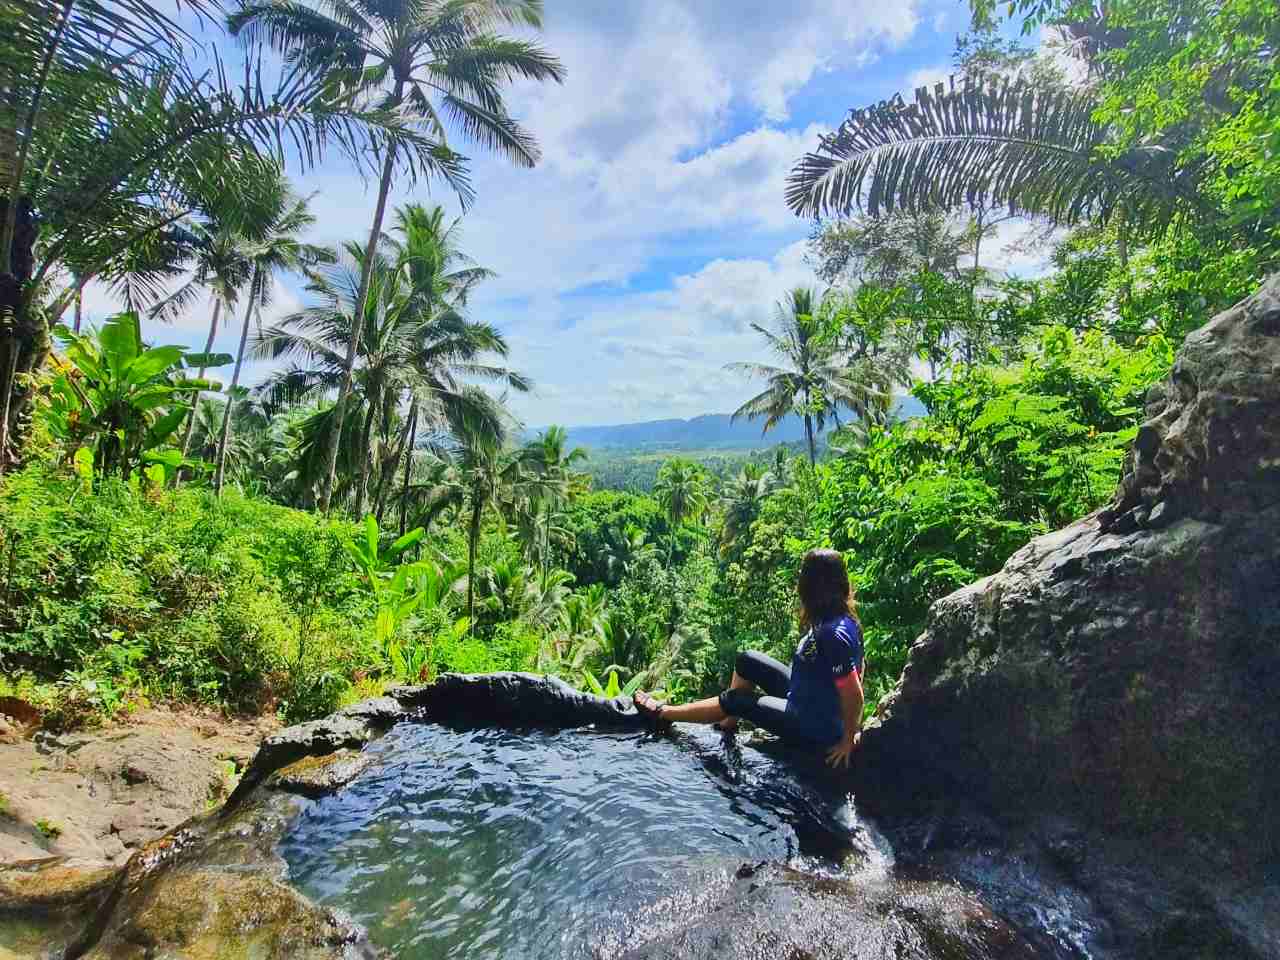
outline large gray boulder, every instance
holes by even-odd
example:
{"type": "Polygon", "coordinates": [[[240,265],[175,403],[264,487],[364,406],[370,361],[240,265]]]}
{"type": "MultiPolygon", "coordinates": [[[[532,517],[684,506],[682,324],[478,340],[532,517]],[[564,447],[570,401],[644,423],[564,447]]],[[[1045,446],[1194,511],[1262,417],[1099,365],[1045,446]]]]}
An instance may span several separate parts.
{"type": "Polygon", "coordinates": [[[1106,510],[1027,545],[1000,572],[937,602],[912,652],[900,683],[866,733],[856,778],[860,800],[879,808],[925,808],[963,796],[1009,818],[1050,811],[1078,818],[1088,826],[1209,857],[1214,865],[1249,871],[1280,859],[1280,613],[1280,278],[1273,278],[1258,293],[1189,336],[1166,383],[1152,390],[1142,427],[1115,500],[1106,510]]]}

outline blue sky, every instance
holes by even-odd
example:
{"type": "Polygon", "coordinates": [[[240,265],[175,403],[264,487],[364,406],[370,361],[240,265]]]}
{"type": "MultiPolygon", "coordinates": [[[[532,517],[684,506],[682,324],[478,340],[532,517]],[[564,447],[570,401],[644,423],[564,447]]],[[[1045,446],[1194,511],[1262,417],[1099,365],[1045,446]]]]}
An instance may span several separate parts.
{"type": "MultiPolygon", "coordinates": [[[[749,322],[767,320],[777,299],[793,286],[815,282],[804,256],[808,225],[792,217],[783,202],[783,182],[794,161],[853,108],[947,75],[955,35],[967,22],[968,4],[869,0],[623,0],[546,0],[545,46],[560,56],[569,73],[564,85],[519,85],[510,92],[511,108],[541,141],[544,159],[535,170],[522,170],[458,141],[454,146],[473,157],[471,177],[479,195],[463,221],[464,248],[499,275],[472,298],[473,314],[496,324],[510,340],[512,364],[535,379],[534,394],[510,398],[516,413],[529,425],[610,423],[730,411],[759,388],[722,368],[728,362],[765,358],[749,322]]],[[[312,239],[323,242],[365,237],[373,207],[373,190],[336,157],[296,179],[299,192],[310,193],[318,220],[312,239]]],[[[152,338],[203,347],[208,311],[203,305],[152,338]]],[[[392,199],[457,205],[439,184],[397,187],[392,199]]],[[[268,322],[298,307],[302,296],[297,282],[285,282],[264,319],[268,322]]],[[[219,349],[234,350],[236,330],[219,336],[219,349]]],[[[100,315],[108,304],[96,293],[86,305],[100,315]]],[[[264,364],[247,369],[249,383],[262,377],[264,364]]]]}

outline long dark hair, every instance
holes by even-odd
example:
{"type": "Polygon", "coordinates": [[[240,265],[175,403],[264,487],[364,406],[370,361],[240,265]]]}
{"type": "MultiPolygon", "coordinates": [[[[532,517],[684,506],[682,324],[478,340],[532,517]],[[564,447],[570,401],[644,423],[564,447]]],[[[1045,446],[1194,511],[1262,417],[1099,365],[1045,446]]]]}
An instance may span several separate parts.
{"type": "Polygon", "coordinates": [[[839,552],[831,549],[812,549],[804,556],[798,580],[798,590],[801,602],[800,619],[801,632],[806,631],[821,623],[846,615],[856,621],[855,599],[843,557],[839,552]]]}

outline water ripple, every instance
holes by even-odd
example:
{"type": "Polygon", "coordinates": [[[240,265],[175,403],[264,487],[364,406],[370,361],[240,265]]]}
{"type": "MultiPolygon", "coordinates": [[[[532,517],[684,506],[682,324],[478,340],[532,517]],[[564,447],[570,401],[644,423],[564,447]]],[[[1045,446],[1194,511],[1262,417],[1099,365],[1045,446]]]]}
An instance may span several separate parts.
{"type": "Polygon", "coordinates": [[[373,939],[402,958],[491,957],[552,958],[593,955],[593,947],[634,923],[637,913],[692,898],[723,884],[740,863],[806,856],[819,869],[839,870],[839,855],[859,846],[858,825],[847,799],[779,771],[779,764],[757,757],[727,756],[714,735],[685,736],[680,746],[630,735],[577,731],[559,732],[453,731],[430,725],[402,725],[371,748],[381,761],[342,793],[310,805],[280,845],[295,883],[320,901],[342,907],[366,925],[373,939]]]}

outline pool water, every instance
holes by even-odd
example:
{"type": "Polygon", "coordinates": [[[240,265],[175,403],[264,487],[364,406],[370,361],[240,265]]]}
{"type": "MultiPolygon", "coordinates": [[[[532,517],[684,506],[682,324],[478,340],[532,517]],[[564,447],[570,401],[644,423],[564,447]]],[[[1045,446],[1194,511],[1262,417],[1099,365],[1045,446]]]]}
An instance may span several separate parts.
{"type": "Polygon", "coordinates": [[[788,859],[815,871],[886,869],[884,843],[857,817],[848,797],[805,779],[755,751],[727,751],[712,731],[680,735],[680,742],[622,733],[479,730],[460,732],[428,724],[402,724],[370,748],[379,761],[342,793],[311,803],[280,844],[293,883],[322,903],[340,907],[367,927],[373,940],[405,960],[454,957],[547,958],[606,956],[626,946],[633,930],[652,932],[664,919],[686,913],[689,899],[715,894],[742,864],[788,859]]]}

